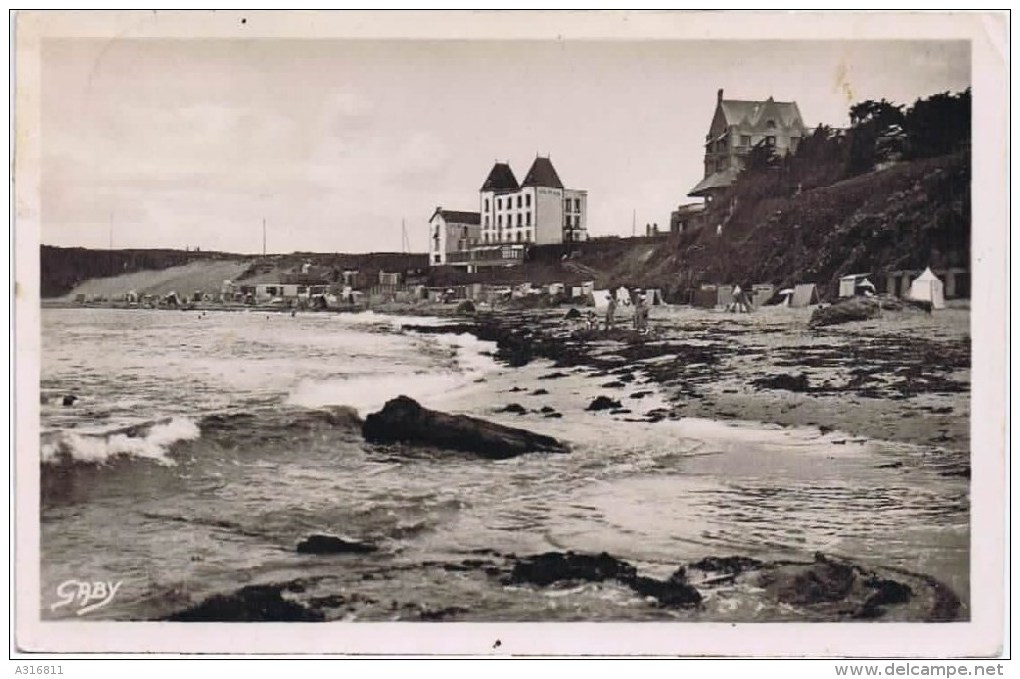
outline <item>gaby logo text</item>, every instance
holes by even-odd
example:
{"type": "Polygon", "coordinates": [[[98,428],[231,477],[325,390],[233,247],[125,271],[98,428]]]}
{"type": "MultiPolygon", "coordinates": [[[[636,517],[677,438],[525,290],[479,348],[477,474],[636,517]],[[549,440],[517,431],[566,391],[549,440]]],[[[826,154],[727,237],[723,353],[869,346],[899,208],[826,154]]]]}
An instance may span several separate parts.
{"type": "Polygon", "coordinates": [[[93,582],[74,580],[63,581],[56,589],[58,600],[50,606],[51,611],[73,604],[77,606],[76,615],[81,616],[103,607],[112,602],[122,584],[120,581],[116,582],[98,581],[93,582]]]}

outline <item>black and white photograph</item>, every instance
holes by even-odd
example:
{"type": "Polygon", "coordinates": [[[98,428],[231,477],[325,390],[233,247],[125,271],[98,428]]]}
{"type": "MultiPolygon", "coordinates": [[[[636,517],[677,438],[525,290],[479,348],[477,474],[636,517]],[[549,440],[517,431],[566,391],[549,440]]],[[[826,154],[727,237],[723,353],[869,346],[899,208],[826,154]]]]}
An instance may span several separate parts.
{"type": "MultiPolygon", "coordinates": [[[[575,652],[577,622],[613,633],[606,654],[641,649],[726,653],[689,635],[721,627],[736,649],[794,651],[806,639],[864,639],[853,650],[897,656],[916,634],[919,644],[961,639],[960,654],[994,654],[1002,645],[1002,627],[975,634],[978,620],[1003,623],[1005,153],[978,155],[989,134],[1005,147],[1003,63],[985,67],[1000,25],[979,14],[865,17],[854,34],[839,17],[735,13],[438,12],[404,13],[180,12],[20,14],[16,141],[17,317],[19,344],[17,441],[18,613],[27,650],[240,650],[231,623],[296,623],[284,630],[351,630],[363,650],[395,653],[411,642],[358,623],[418,623],[403,634],[456,645],[482,622],[510,631],[466,651],[575,652]],[[531,623],[560,623],[553,638],[531,623]],[[515,629],[539,638],[513,646],[515,629]]],[[[299,652],[273,635],[265,649],[299,652]]]]}

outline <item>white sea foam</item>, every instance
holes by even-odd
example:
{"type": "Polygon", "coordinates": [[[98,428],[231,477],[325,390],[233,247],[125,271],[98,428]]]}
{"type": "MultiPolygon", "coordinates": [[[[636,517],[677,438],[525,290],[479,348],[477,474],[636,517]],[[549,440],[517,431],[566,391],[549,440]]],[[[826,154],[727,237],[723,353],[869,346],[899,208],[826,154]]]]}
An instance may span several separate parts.
{"type": "Polygon", "coordinates": [[[287,403],[313,409],[329,405],[345,405],[353,407],[362,415],[378,410],[389,400],[399,395],[406,395],[425,405],[437,403],[459,388],[464,387],[498,367],[491,355],[496,349],[495,343],[483,341],[468,333],[456,334],[420,335],[423,341],[454,349],[455,369],[432,372],[398,373],[386,373],[321,380],[305,379],[288,395],[287,403]]]}
{"type": "Polygon", "coordinates": [[[340,313],[335,316],[337,321],[347,325],[386,325],[398,330],[405,325],[411,325],[436,327],[448,324],[450,321],[442,318],[426,316],[403,316],[377,313],[371,310],[354,313],[340,313]]]}
{"type": "Polygon", "coordinates": [[[82,434],[75,432],[63,432],[41,446],[42,462],[59,462],[65,455],[78,462],[102,463],[119,456],[124,456],[148,459],[164,465],[176,464],[167,455],[172,445],[181,441],[198,439],[200,435],[199,427],[192,420],[182,417],[175,417],[167,421],[154,424],[142,435],[131,436],[122,431],[108,434],[82,434]]]}

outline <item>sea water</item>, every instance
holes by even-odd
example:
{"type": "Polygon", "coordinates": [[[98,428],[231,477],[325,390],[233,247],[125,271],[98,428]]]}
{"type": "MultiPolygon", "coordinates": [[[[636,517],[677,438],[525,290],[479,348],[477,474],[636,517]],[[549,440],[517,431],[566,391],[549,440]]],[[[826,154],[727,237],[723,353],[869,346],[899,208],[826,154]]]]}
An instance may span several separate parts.
{"type": "Polygon", "coordinates": [[[599,387],[581,368],[557,380],[537,380],[549,367],[506,368],[491,358],[495,347],[466,334],[416,334],[403,325],[442,325],[444,320],[358,314],[46,309],[42,315],[40,482],[41,486],[41,612],[45,618],[76,618],[74,606],[56,607],[59,586],[70,581],[120,583],[110,603],[88,613],[88,619],[151,620],[250,583],[318,582],[347,602],[342,620],[410,620],[418,610],[452,608],[465,620],[644,619],[693,615],[654,608],[622,587],[587,585],[567,590],[508,587],[483,573],[443,567],[493,551],[523,555],[553,550],[606,551],[662,578],[682,562],[708,555],[807,558],[819,551],[935,575],[968,600],[968,481],[919,466],[889,464],[927,454],[922,448],[800,429],[694,420],[642,422],[639,413],[663,404],[653,384],[636,383],[633,390],[654,392],[639,400],[620,393],[634,417],[585,411],[599,387]],[[366,444],[359,431],[324,414],[333,406],[350,406],[364,416],[402,393],[429,407],[466,413],[556,436],[570,444],[571,453],[492,461],[443,451],[366,444]],[[379,551],[331,559],[295,553],[296,544],[313,532],[372,542],[379,551]],[[525,416],[497,412],[511,401],[527,406],[525,416]],[[544,418],[539,407],[552,406],[563,418],[544,418]]]}

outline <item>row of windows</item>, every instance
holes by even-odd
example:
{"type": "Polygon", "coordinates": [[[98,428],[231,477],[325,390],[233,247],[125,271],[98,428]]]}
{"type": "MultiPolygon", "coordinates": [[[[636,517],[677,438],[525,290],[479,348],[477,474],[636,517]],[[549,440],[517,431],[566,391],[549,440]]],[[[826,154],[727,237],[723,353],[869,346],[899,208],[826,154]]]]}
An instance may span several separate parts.
{"type": "Polygon", "coordinates": [[[580,198],[564,198],[564,207],[565,211],[569,212],[571,211],[572,201],[573,203],[573,212],[581,212],[581,202],[580,198]]]}
{"type": "MultiPolygon", "coordinates": [[[[516,218],[516,226],[531,226],[531,212],[525,213],[517,213],[516,218]]],[[[504,227],[504,222],[503,215],[497,215],[497,227],[504,227]]],[[[506,217],[506,226],[513,226],[513,215],[508,214],[506,217]]],[[[484,217],[484,227],[488,228],[491,226],[489,214],[484,217]]]]}
{"type": "Polygon", "coordinates": [[[580,228],[581,224],[581,220],[580,215],[564,215],[564,226],[570,228],[580,228]]]}
{"type": "MultiPolygon", "coordinates": [[[[531,194],[523,194],[523,204],[521,195],[516,195],[516,208],[531,207],[531,194]]],[[[506,209],[513,209],[514,196],[510,196],[505,198],[505,205],[506,209]]],[[[497,198],[496,201],[497,210],[504,210],[504,198],[497,198]]],[[[484,212],[490,212],[490,200],[486,197],[484,205],[484,212]]]]}
{"type": "Polygon", "coordinates": [[[491,240],[489,233],[483,234],[484,243],[517,242],[531,242],[531,231],[529,230],[521,231],[519,230],[512,236],[510,231],[507,231],[505,240],[502,233],[498,234],[491,234],[491,240]]]}

